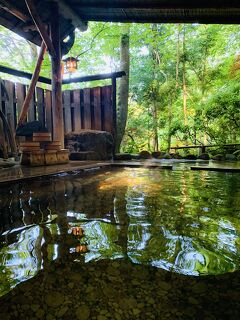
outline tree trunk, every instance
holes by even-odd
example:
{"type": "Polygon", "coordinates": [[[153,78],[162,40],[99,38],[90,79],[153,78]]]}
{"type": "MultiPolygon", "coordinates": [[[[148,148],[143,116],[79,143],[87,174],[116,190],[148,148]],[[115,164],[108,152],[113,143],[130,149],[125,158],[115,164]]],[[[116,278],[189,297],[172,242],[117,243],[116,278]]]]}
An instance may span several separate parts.
{"type": "Polygon", "coordinates": [[[154,134],[153,149],[154,151],[158,151],[159,150],[158,137],[158,119],[157,108],[156,101],[153,101],[153,114],[154,134]]]}
{"type": "Polygon", "coordinates": [[[170,98],[170,101],[168,107],[168,130],[167,145],[167,149],[168,153],[170,152],[171,144],[172,133],[171,132],[172,116],[172,98],[170,98]]]}
{"type": "Polygon", "coordinates": [[[118,152],[120,151],[120,147],[124,134],[127,120],[128,108],[129,83],[129,69],[130,65],[129,50],[129,36],[130,28],[128,24],[122,27],[121,43],[120,70],[125,71],[126,75],[119,80],[118,96],[117,111],[117,132],[115,146],[115,151],[118,152]]]}
{"type": "Polygon", "coordinates": [[[178,80],[179,82],[179,71],[180,55],[180,36],[181,26],[182,25],[178,24],[177,35],[177,44],[176,61],[176,89],[177,89],[179,85],[178,80]]]}
{"type": "MultiPolygon", "coordinates": [[[[157,104],[158,92],[159,88],[155,86],[155,84],[154,83],[152,90],[152,97],[151,101],[153,106],[153,148],[154,151],[159,151],[158,134],[158,108],[157,104]]],[[[157,28],[157,24],[152,24],[151,29],[152,27],[153,38],[154,40],[151,46],[150,46],[152,58],[153,60],[153,71],[152,78],[154,82],[156,81],[158,72],[158,69],[160,69],[160,57],[158,53],[157,42],[158,44],[157,37],[157,32],[158,34],[157,28]]]]}
{"type": "Polygon", "coordinates": [[[183,34],[183,74],[182,78],[183,82],[183,107],[184,121],[184,125],[187,125],[187,92],[186,75],[186,58],[185,39],[185,27],[184,25],[183,34]]]}

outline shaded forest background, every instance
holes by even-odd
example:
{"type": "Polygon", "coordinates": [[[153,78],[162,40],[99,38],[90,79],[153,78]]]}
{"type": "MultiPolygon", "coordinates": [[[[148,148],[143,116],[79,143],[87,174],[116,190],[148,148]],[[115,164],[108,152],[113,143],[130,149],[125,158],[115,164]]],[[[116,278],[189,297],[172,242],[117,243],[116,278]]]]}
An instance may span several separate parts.
{"type": "MultiPolygon", "coordinates": [[[[234,25],[163,24],[140,24],[90,23],[87,31],[83,34],[76,30],[76,38],[75,43],[68,56],[79,57],[79,68],[76,76],[117,71],[128,67],[128,49],[130,58],[129,73],[129,95],[126,89],[128,82],[125,77],[125,90],[117,90],[121,96],[128,96],[128,106],[119,99],[118,108],[118,127],[124,132],[126,118],[127,122],[121,147],[122,151],[134,153],[143,150],[155,151],[160,150],[169,150],[170,146],[193,144],[219,144],[240,142],[240,80],[240,26],[234,25]],[[125,57],[123,53],[123,44],[125,44],[125,57]]],[[[33,45],[0,26],[0,64],[24,71],[33,71],[39,50],[33,45]]],[[[46,56],[41,74],[50,77],[50,60],[46,56]]],[[[101,85],[101,81],[87,84],[92,86],[101,85]]],[[[1,78],[14,79],[7,75],[0,74],[1,78]]],[[[79,84],[73,84],[71,88],[79,87],[79,84]]],[[[23,81],[15,78],[18,82],[23,81]]]]}

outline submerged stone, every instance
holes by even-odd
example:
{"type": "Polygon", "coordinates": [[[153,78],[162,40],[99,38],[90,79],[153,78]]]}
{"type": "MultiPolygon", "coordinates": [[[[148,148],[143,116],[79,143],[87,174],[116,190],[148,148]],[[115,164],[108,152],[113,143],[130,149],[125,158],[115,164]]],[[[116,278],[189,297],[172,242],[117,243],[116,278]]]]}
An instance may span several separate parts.
{"type": "Polygon", "coordinates": [[[189,297],[188,300],[189,303],[195,305],[199,304],[198,300],[192,297],[189,297]]]}
{"type": "Polygon", "coordinates": [[[60,306],[64,301],[64,295],[62,293],[56,292],[49,292],[46,296],[45,300],[48,306],[51,307],[55,307],[53,308],[60,306]]]}
{"type": "Polygon", "coordinates": [[[193,286],[192,290],[195,292],[201,294],[199,293],[203,293],[207,291],[207,289],[208,289],[206,284],[204,283],[195,283],[197,284],[193,286]]]}
{"type": "Polygon", "coordinates": [[[82,306],[77,308],[75,313],[76,317],[76,319],[81,320],[85,320],[89,319],[90,315],[90,310],[88,306],[84,305],[82,306]]]}
{"type": "Polygon", "coordinates": [[[163,281],[159,281],[158,284],[159,287],[163,290],[167,291],[171,289],[171,285],[168,283],[163,281]]]}
{"type": "Polygon", "coordinates": [[[33,312],[37,312],[37,311],[40,307],[40,305],[36,304],[31,304],[31,308],[33,312]]]}
{"type": "Polygon", "coordinates": [[[98,315],[97,318],[97,320],[107,320],[107,317],[103,315],[98,315]]]}
{"type": "Polygon", "coordinates": [[[69,307],[65,306],[61,308],[60,309],[57,314],[57,316],[61,318],[68,310],[68,308],[69,307]]]}

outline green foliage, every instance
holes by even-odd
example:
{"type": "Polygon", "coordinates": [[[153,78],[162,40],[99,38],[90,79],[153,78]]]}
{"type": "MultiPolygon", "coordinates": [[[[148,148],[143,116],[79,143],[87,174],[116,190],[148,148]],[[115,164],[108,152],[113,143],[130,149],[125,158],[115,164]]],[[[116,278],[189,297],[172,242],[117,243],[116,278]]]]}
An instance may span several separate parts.
{"type": "MultiPolygon", "coordinates": [[[[130,31],[130,83],[129,112],[126,132],[122,146],[122,151],[137,152],[143,149],[154,150],[157,139],[160,149],[168,149],[170,145],[193,143],[240,142],[239,131],[240,117],[239,113],[240,87],[239,83],[240,73],[239,51],[240,29],[239,25],[208,25],[190,24],[186,25],[162,24],[131,24],[130,31]],[[184,76],[186,87],[186,119],[184,120],[183,100],[184,90],[184,76]]],[[[120,39],[122,25],[117,23],[95,23],[91,22],[87,31],[83,33],[76,31],[76,41],[68,56],[79,56],[79,71],[73,76],[110,72],[120,70],[120,39]]],[[[0,44],[1,52],[0,63],[21,70],[32,71],[36,60],[37,51],[36,47],[0,26],[0,44]]],[[[43,66],[42,75],[51,76],[49,56],[46,56],[43,66]]],[[[85,83],[80,86],[96,86],[110,83],[104,82],[85,83]]],[[[74,84],[68,88],[77,88],[80,84],[74,84]]],[[[5,78],[12,79],[8,76],[4,75],[5,78]]]]}

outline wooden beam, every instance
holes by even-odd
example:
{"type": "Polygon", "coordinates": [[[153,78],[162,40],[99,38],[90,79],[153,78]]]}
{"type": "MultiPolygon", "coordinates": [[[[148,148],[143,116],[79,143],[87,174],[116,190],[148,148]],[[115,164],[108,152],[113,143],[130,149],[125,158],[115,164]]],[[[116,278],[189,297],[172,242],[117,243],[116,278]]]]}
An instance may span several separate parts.
{"type": "MultiPolygon", "coordinates": [[[[17,77],[29,79],[32,79],[33,74],[27,72],[21,71],[11,68],[0,65],[0,74],[1,72],[3,73],[12,75],[17,77]]],[[[38,81],[39,82],[51,85],[51,79],[45,77],[39,76],[38,81]]]]}
{"type": "Polygon", "coordinates": [[[88,27],[87,22],[83,21],[71,7],[67,4],[65,0],[59,0],[58,2],[60,10],[61,10],[61,15],[66,19],[67,19],[71,20],[74,27],[79,29],[81,31],[86,31],[88,27]]]}
{"type": "Polygon", "coordinates": [[[11,4],[9,4],[9,2],[5,0],[0,0],[0,7],[6,11],[13,15],[19,19],[24,22],[28,22],[26,21],[30,20],[30,17],[22,12],[17,8],[11,4]]]}
{"type": "Polygon", "coordinates": [[[92,81],[103,80],[115,78],[119,78],[126,75],[127,74],[123,71],[121,71],[119,72],[110,73],[104,74],[100,74],[87,76],[79,77],[68,79],[63,80],[62,83],[63,85],[73,83],[85,82],[92,81]]]}
{"type": "Polygon", "coordinates": [[[53,130],[53,139],[61,142],[62,149],[64,146],[64,130],[63,119],[62,96],[62,90],[61,57],[60,31],[59,10],[58,4],[54,2],[55,3],[51,3],[51,18],[50,27],[52,44],[53,44],[56,55],[51,57],[52,69],[52,108],[53,130]]]}
{"type": "MultiPolygon", "coordinates": [[[[126,75],[124,71],[118,71],[120,72],[116,72],[104,74],[99,74],[74,78],[62,80],[62,85],[74,83],[88,82],[101,80],[105,80],[115,78],[119,78],[126,75]]],[[[27,72],[21,71],[11,68],[0,65],[0,72],[23,78],[30,79],[32,78],[32,74],[27,72]]],[[[38,81],[39,82],[51,85],[52,80],[46,77],[39,76],[38,81]]]]}
{"type": "Polygon", "coordinates": [[[33,0],[25,0],[27,7],[32,18],[38,30],[40,35],[46,46],[51,56],[55,56],[56,54],[51,40],[48,34],[46,27],[41,20],[41,19],[38,13],[35,5],[33,0]]]}
{"type": "Polygon", "coordinates": [[[17,127],[21,125],[25,120],[27,116],[27,115],[31,100],[33,96],[37,81],[38,81],[39,76],[41,68],[42,63],[44,59],[44,55],[46,51],[46,46],[44,42],[42,42],[42,43],[39,55],[37,62],[31,81],[29,88],[22,107],[20,115],[18,120],[17,127]]]}
{"type": "Polygon", "coordinates": [[[220,147],[229,147],[240,146],[240,143],[235,143],[231,144],[220,144],[216,145],[218,144],[212,145],[197,145],[181,146],[171,147],[170,149],[178,150],[179,149],[184,149],[199,148],[203,148],[220,147]]]}

